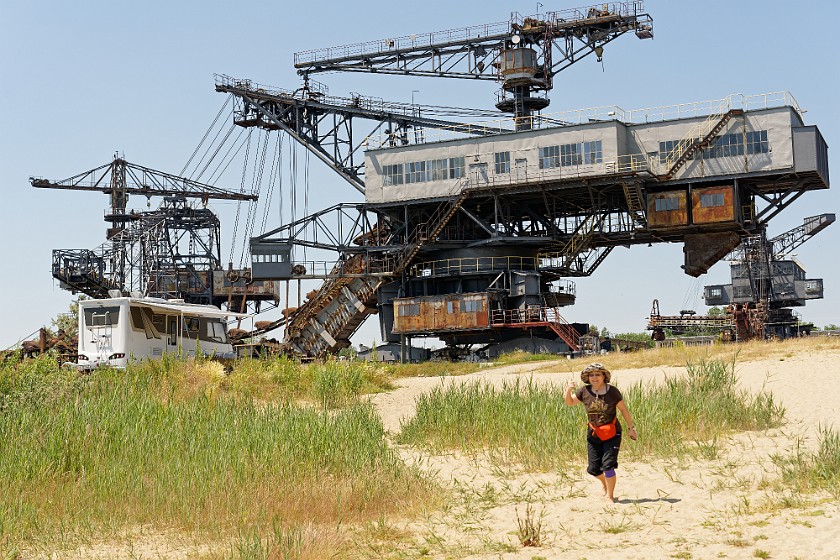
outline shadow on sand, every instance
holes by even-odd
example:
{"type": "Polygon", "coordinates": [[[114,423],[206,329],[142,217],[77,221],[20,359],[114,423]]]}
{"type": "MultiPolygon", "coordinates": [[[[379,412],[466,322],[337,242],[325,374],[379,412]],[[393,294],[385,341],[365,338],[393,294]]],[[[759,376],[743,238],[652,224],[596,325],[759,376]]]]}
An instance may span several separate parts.
{"type": "Polygon", "coordinates": [[[615,503],[624,504],[642,504],[662,502],[671,504],[680,502],[682,500],[677,498],[666,497],[650,498],[626,499],[618,499],[615,503]]]}

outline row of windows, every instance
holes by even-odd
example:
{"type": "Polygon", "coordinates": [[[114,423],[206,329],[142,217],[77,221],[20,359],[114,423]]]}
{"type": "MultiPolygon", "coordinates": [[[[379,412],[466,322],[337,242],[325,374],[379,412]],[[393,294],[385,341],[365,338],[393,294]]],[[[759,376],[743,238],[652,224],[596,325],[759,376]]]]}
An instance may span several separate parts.
{"type": "Polygon", "coordinates": [[[594,141],[543,147],[539,149],[539,167],[542,169],[549,169],[564,166],[573,166],[599,164],[603,162],[602,141],[594,141]]]}
{"type": "MultiPolygon", "coordinates": [[[[383,186],[389,186],[459,178],[464,175],[465,157],[432,160],[389,165],[383,165],[383,186]]],[[[539,165],[542,170],[564,166],[600,164],[603,160],[602,140],[557,146],[550,146],[539,149],[539,165]]],[[[511,169],[511,157],[509,151],[494,153],[494,170],[496,174],[509,174],[511,169]]]]}
{"type": "Polygon", "coordinates": [[[420,306],[419,302],[414,304],[404,304],[398,307],[399,311],[399,315],[404,317],[409,316],[420,316],[420,306]]]}
{"type": "MultiPolygon", "coordinates": [[[[713,207],[721,207],[725,205],[725,198],[723,193],[714,193],[710,194],[701,194],[700,199],[700,207],[708,208],[713,207]]],[[[678,197],[655,198],[655,211],[671,211],[680,209],[680,198],[678,197]]]]}
{"type": "Polygon", "coordinates": [[[252,262],[257,263],[270,263],[287,262],[289,254],[252,254],[252,262]]]}
{"type": "MultiPolygon", "coordinates": [[[[705,159],[739,156],[743,156],[745,152],[749,154],[769,153],[769,146],[767,130],[728,134],[715,138],[709,146],[701,151],[705,159]]],[[[661,164],[665,164],[669,158],[676,159],[679,155],[671,153],[681,144],[682,140],[670,140],[659,143],[659,159],[661,164]]],[[[689,146],[684,144],[683,150],[689,146]]],[[[695,159],[693,154],[690,159],[695,159]]]]}
{"type": "MultiPolygon", "coordinates": [[[[483,311],[483,302],[480,300],[459,300],[459,311],[462,313],[475,313],[483,311]]],[[[411,304],[402,304],[399,308],[399,316],[405,317],[412,316],[420,316],[420,303],[413,303],[411,304]]],[[[451,301],[447,301],[447,314],[454,314],[454,306],[455,302],[451,301]]]]}
{"type": "Polygon", "coordinates": [[[404,164],[383,165],[383,185],[387,186],[425,182],[459,178],[464,175],[465,163],[465,157],[458,157],[406,163],[405,167],[405,174],[403,174],[404,164]]]}
{"type": "Polygon", "coordinates": [[[725,205],[725,198],[723,193],[717,193],[713,194],[701,194],[700,199],[700,206],[708,208],[709,207],[721,207],[725,205]]]}
{"type": "Polygon", "coordinates": [[[658,213],[658,211],[667,211],[678,210],[680,207],[680,199],[677,197],[668,197],[666,198],[659,198],[655,199],[655,209],[658,213]]]}

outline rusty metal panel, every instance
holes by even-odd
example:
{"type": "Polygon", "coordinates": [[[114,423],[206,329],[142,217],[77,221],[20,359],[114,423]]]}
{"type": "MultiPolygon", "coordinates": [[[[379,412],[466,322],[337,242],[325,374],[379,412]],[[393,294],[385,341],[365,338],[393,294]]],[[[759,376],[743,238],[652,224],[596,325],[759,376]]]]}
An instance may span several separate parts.
{"type": "Polygon", "coordinates": [[[688,225],[687,191],[683,190],[676,190],[657,193],[649,193],[647,197],[648,213],[648,221],[650,227],[660,227],[681,226],[688,225]]]}
{"type": "Polygon", "coordinates": [[[728,222],[733,222],[736,218],[734,187],[730,185],[713,187],[697,188],[692,191],[692,223],[697,224],[728,222]]]}
{"type": "Polygon", "coordinates": [[[411,298],[393,299],[395,312],[393,332],[397,334],[466,331],[489,328],[489,298],[487,293],[472,293],[468,294],[456,294],[411,298]]]}
{"type": "Polygon", "coordinates": [[[231,295],[241,295],[245,294],[252,299],[272,299],[279,300],[281,281],[273,280],[252,280],[249,275],[249,271],[233,270],[235,271],[213,271],[213,295],[217,297],[227,297],[231,295]]]}

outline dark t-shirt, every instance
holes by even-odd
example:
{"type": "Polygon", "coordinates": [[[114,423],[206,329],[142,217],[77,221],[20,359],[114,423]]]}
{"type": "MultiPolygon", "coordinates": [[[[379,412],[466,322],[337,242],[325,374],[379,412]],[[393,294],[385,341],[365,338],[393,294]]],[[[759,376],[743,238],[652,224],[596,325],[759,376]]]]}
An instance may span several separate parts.
{"type": "MultiPolygon", "coordinates": [[[[584,405],[586,409],[588,417],[588,422],[595,426],[605,425],[613,421],[616,417],[616,405],[624,399],[621,393],[615,386],[608,385],[607,393],[603,395],[595,395],[589,384],[576,391],[575,395],[584,405]]],[[[620,424],[616,427],[620,432],[620,424]]]]}

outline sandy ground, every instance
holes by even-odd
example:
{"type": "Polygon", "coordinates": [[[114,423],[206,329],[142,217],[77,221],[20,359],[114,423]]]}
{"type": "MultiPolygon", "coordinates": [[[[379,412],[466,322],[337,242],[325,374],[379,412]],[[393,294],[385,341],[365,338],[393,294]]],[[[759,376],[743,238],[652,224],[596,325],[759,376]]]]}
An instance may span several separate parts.
{"type": "MultiPolygon", "coordinates": [[[[672,558],[823,558],[840,551],[840,506],[827,495],[804,496],[774,489],[778,474],[770,455],[792,453],[798,443],[812,450],[817,446],[819,425],[840,428],[840,352],[816,351],[789,357],[739,363],[736,368],[742,387],[751,391],[767,389],[786,407],[787,423],[780,429],[734,435],[718,445],[721,451],[714,460],[641,462],[621,461],[617,490],[618,502],[610,505],[601,496],[599,483],[585,473],[585,465],[563,473],[522,473],[456,454],[431,456],[410,448],[398,448],[404,459],[426,470],[453,493],[451,504],[424,517],[408,521],[385,520],[401,537],[380,542],[360,529],[354,538],[365,558],[553,559],[642,558],[649,560],[672,558]],[[523,548],[517,537],[518,519],[525,519],[529,505],[533,521],[540,524],[541,546],[523,548]]],[[[443,383],[466,383],[482,380],[497,384],[525,376],[541,383],[562,384],[579,376],[565,359],[489,369],[466,376],[398,379],[395,391],[370,397],[388,431],[398,433],[401,422],[413,416],[416,397],[443,383]]],[[[198,543],[143,530],[118,544],[92,544],[70,555],[62,554],[51,558],[218,558],[230,553],[230,543],[198,543]]],[[[640,380],[658,380],[685,373],[684,367],[613,370],[613,383],[621,388],[640,380]]]]}
{"type": "MultiPolygon", "coordinates": [[[[401,450],[406,460],[422,465],[459,497],[449,510],[408,527],[424,541],[419,550],[437,558],[506,559],[565,558],[729,558],[815,558],[840,551],[840,505],[826,496],[804,496],[776,492],[769,484],[779,476],[770,455],[791,453],[798,443],[815,450],[820,426],[840,427],[840,359],[837,352],[816,352],[803,355],[741,363],[736,366],[742,387],[750,391],[769,390],[785,406],[788,421],[781,429],[760,433],[736,434],[721,444],[722,452],[712,461],[637,463],[622,460],[617,488],[618,504],[608,504],[601,498],[600,484],[585,473],[585,464],[575,472],[541,474],[503,473],[497,467],[454,455],[426,457],[410,449],[401,450]],[[524,519],[528,504],[532,504],[533,519],[541,522],[542,547],[523,547],[518,543],[517,519],[524,519]]],[[[413,414],[415,398],[441,383],[468,383],[479,379],[496,384],[531,375],[535,381],[560,385],[579,376],[562,360],[548,364],[527,364],[494,369],[455,378],[414,378],[398,380],[398,390],[372,397],[387,429],[395,432],[413,414]]],[[[684,367],[614,370],[613,381],[619,388],[640,381],[684,374],[684,367]]]]}

